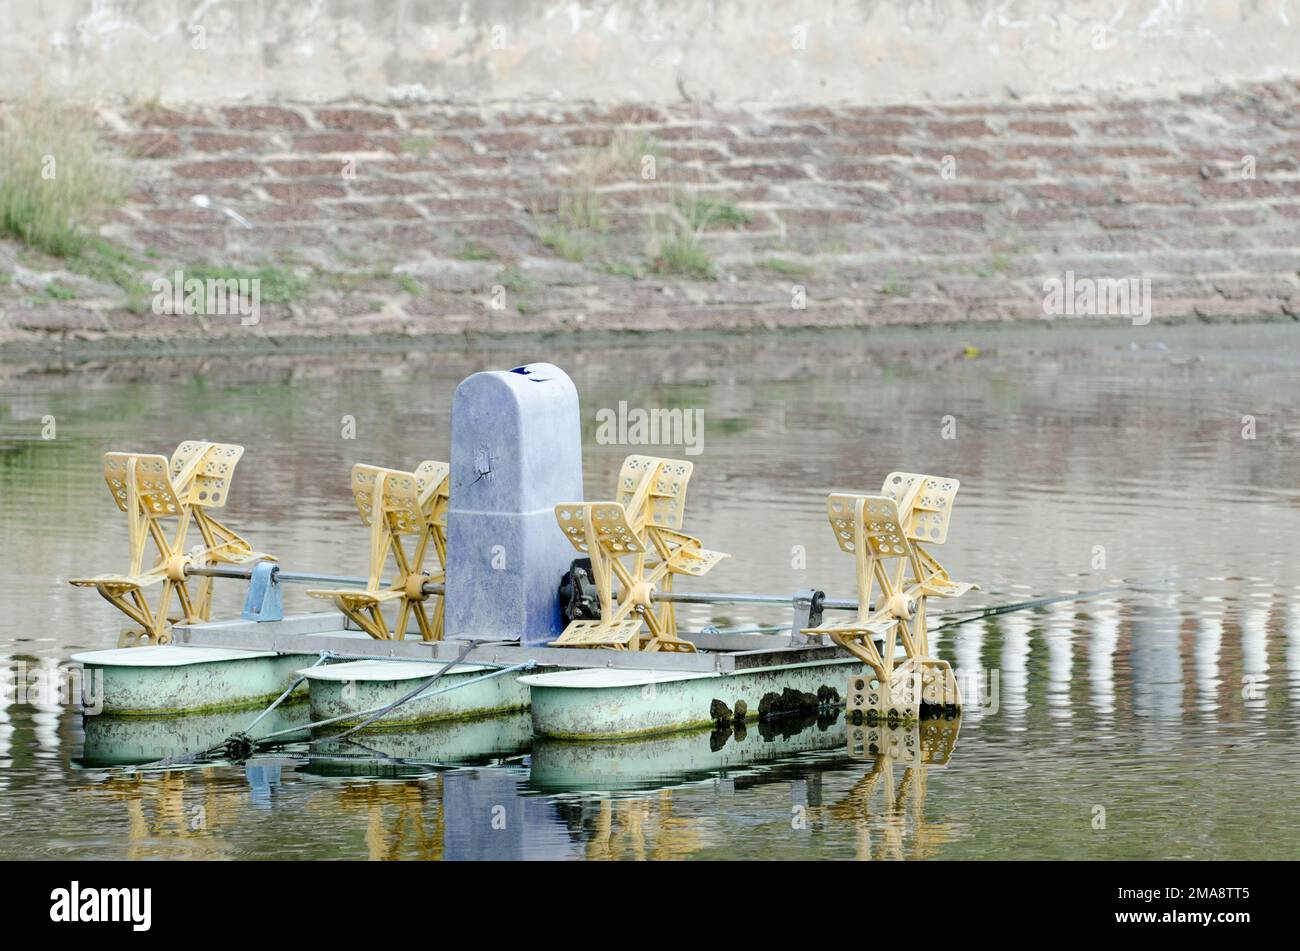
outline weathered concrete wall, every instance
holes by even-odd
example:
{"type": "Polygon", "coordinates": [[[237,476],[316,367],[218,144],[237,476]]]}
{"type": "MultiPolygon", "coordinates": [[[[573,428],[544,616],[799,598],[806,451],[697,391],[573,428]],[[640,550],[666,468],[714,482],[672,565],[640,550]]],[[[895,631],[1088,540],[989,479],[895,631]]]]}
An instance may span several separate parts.
{"type": "Polygon", "coordinates": [[[480,101],[539,98],[650,102],[892,102],[963,97],[1021,97],[1160,86],[1165,91],[1185,90],[1217,81],[1268,80],[1300,70],[1300,2],[1296,0],[689,0],[481,0],[454,2],[382,0],[8,0],[0,5],[0,76],[11,90],[39,84],[76,95],[186,103],[231,101],[243,97],[319,102],[345,98],[480,101]]]}

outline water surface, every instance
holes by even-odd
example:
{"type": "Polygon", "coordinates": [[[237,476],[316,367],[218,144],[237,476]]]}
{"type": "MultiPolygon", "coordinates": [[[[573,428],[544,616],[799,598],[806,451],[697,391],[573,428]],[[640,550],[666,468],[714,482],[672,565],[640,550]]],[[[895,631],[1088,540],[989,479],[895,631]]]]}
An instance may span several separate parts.
{"type": "MultiPolygon", "coordinates": [[[[397,352],[110,362],[62,368],[0,365],[0,519],[5,555],[0,597],[0,651],[11,672],[58,665],[77,650],[112,646],[123,623],[93,592],[70,589],[65,578],[125,568],[126,528],[99,475],[99,456],[108,448],[169,452],[182,439],[200,437],[246,445],[225,516],[232,526],[292,567],[363,574],[367,542],[347,489],[348,467],[361,460],[403,468],[447,454],[451,390],[468,372],[546,358],[568,369],[582,394],[587,495],[608,491],[628,446],[596,444],[596,410],[617,405],[702,409],[706,426],[687,505],[687,529],[733,557],[709,576],[707,588],[784,592],[813,585],[849,597],[853,563],[837,550],[823,512],[827,490],[871,491],[894,469],[952,475],[963,482],[947,544],[936,552],[955,577],[981,584],[978,605],[1119,586],[1108,595],[953,627],[936,638],[941,656],[997,685],[997,702],[966,711],[948,762],[923,768],[851,753],[844,717],[729,736],[702,734],[623,745],[529,744],[526,719],[383,737],[347,757],[311,757],[301,744],[251,762],[131,776],[113,762],[164,737],[182,745],[191,726],[154,724],[110,737],[65,705],[13,703],[0,707],[0,857],[1105,858],[1300,857],[1300,823],[1290,793],[1300,779],[1295,720],[1300,708],[1300,489],[1300,347],[1292,327],[1114,328],[1082,327],[701,339],[673,347],[588,340],[584,350],[535,343],[474,352],[397,352]],[[40,439],[45,417],[53,417],[57,439],[40,439]]],[[[741,607],[682,609],[683,627],[781,622],[785,618],[741,607]]],[[[237,612],[242,593],[234,583],[218,589],[218,612],[237,612]]],[[[309,606],[301,591],[289,592],[287,610],[309,606]]]]}

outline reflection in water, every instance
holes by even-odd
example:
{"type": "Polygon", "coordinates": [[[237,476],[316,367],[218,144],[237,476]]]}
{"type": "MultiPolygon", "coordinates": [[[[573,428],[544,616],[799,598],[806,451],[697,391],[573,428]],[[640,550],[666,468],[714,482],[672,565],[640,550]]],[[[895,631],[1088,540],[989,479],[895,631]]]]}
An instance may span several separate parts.
{"type": "Polygon", "coordinates": [[[1103,724],[1109,724],[1115,715],[1115,653],[1118,645],[1120,626],[1119,605],[1113,600],[1108,599],[1091,603],[1087,608],[1089,619],[1089,665],[1088,669],[1089,695],[1094,716],[1103,724]]]}
{"type": "Polygon", "coordinates": [[[741,768],[748,770],[796,755],[842,749],[846,738],[841,710],[790,715],[767,722],[729,725],[715,730],[586,743],[540,739],[533,742],[530,776],[530,788],[548,792],[614,791],[699,782],[741,768]]]}
{"type": "Polygon", "coordinates": [[[1300,708],[1300,599],[1289,601],[1285,621],[1287,643],[1286,650],[1286,662],[1289,687],[1288,695],[1293,704],[1300,708]]]}
{"type": "MultiPolygon", "coordinates": [[[[80,764],[91,767],[118,766],[154,763],[213,748],[235,733],[245,730],[257,712],[239,711],[206,713],[171,717],[116,717],[103,715],[87,716],[83,720],[84,732],[80,764]]],[[[252,735],[261,736],[306,724],[310,718],[306,699],[280,705],[259,722],[252,735]]],[[[305,732],[286,738],[305,737],[305,732]]]]}
{"type": "Polygon", "coordinates": [[[372,731],[356,735],[343,744],[330,742],[328,732],[315,736],[304,769],[324,776],[376,775],[376,769],[385,769],[395,776],[424,771],[428,766],[471,765],[493,762],[514,757],[527,751],[531,737],[531,718],[526,712],[464,721],[431,724],[409,729],[386,731],[372,731]]]}
{"type": "Polygon", "coordinates": [[[1027,613],[1003,615],[996,620],[1002,636],[1002,645],[1000,663],[1000,713],[1008,722],[1008,729],[1021,729],[1029,708],[1029,658],[1031,651],[1030,633],[1034,623],[1033,616],[1027,613]]]}
{"type": "Polygon", "coordinates": [[[254,807],[268,811],[273,805],[272,793],[281,783],[281,764],[271,762],[245,763],[245,773],[250,789],[250,802],[254,807]]]}
{"type": "Polygon", "coordinates": [[[1054,722],[1068,721],[1072,715],[1072,705],[1070,693],[1072,682],[1074,619],[1075,606],[1063,602],[1048,606],[1043,623],[1043,633],[1048,653],[1047,701],[1049,714],[1054,722]]]}
{"type": "Polygon", "coordinates": [[[559,823],[554,801],[524,796],[528,773],[519,769],[480,769],[457,770],[444,776],[447,817],[447,858],[509,860],[528,858],[558,859],[571,856],[575,845],[559,823]]]}
{"type": "MultiPolygon", "coordinates": [[[[45,689],[36,689],[28,692],[27,699],[33,710],[32,720],[40,757],[55,758],[59,750],[59,722],[62,708],[50,691],[45,689]]],[[[39,659],[36,684],[51,684],[58,683],[59,660],[53,656],[39,659]]]]}
{"type": "Polygon", "coordinates": [[[652,798],[612,800],[604,797],[598,801],[598,813],[586,846],[585,857],[590,860],[647,860],[684,859],[699,851],[705,841],[702,830],[704,824],[701,819],[673,815],[673,791],[664,788],[652,798]]]}
{"type": "Polygon", "coordinates": [[[1266,605],[1251,603],[1246,606],[1241,626],[1242,648],[1242,693],[1246,710],[1257,717],[1267,716],[1268,660],[1268,625],[1269,613],[1266,605]]]}
{"type": "Polygon", "coordinates": [[[855,830],[855,857],[861,860],[931,859],[940,853],[940,847],[956,838],[957,828],[953,824],[927,821],[925,812],[928,771],[950,763],[960,727],[960,718],[929,720],[910,725],[860,724],[849,726],[850,754],[870,761],[866,774],[854,784],[847,795],[828,810],[835,819],[853,823],[855,830]],[[878,789],[882,795],[879,808],[872,806],[878,789]],[[911,849],[904,849],[910,833],[911,849]],[[895,767],[902,768],[896,783],[895,767]],[[873,832],[880,838],[873,843],[873,832]]]}
{"type": "MultiPolygon", "coordinates": [[[[460,768],[397,781],[369,781],[356,777],[321,784],[321,778],[303,774],[319,793],[305,802],[309,824],[361,828],[365,855],[372,860],[572,858],[645,860],[686,858],[724,844],[709,816],[675,810],[674,789],[699,789],[708,734],[687,734],[610,746],[625,759],[642,758],[626,777],[628,790],[643,788],[652,760],[661,780],[669,769],[679,781],[673,786],[632,794],[615,788],[558,797],[532,796],[529,771],[518,768],[460,768]]],[[[846,729],[838,714],[777,720],[734,741],[719,776],[734,796],[737,778],[747,791],[786,786],[798,827],[809,822],[823,832],[840,822],[850,823],[860,857],[925,858],[954,836],[955,826],[925,818],[926,771],[950,761],[960,720],[937,720],[902,726],[860,724],[846,729]],[[799,764],[799,752],[834,750],[838,763],[847,745],[852,763],[866,761],[866,770],[833,805],[825,806],[824,771],[799,764]],[[884,791],[881,806],[872,806],[877,788],[884,791]],[[872,847],[872,833],[881,835],[879,846],[872,847]]],[[[109,776],[80,790],[83,794],[121,804],[126,814],[125,843],[129,859],[239,857],[236,839],[257,812],[274,813],[304,756],[260,757],[238,768],[214,766],[109,776]]],[[[578,779],[582,744],[554,744],[539,751],[553,762],[538,773],[578,779]]]]}
{"type": "Polygon", "coordinates": [[[13,765],[11,754],[12,740],[15,730],[10,712],[10,698],[16,695],[16,678],[11,657],[0,657],[0,791],[9,784],[10,770],[13,765]]]}
{"type": "Polygon", "coordinates": [[[87,790],[92,794],[124,805],[128,820],[126,839],[126,857],[132,859],[213,859],[231,857],[231,849],[219,833],[223,826],[240,821],[236,803],[244,797],[244,792],[226,781],[217,781],[215,768],[191,771],[172,771],[150,775],[113,776],[87,790]]]}
{"type": "Polygon", "coordinates": [[[1132,709],[1135,716],[1174,720],[1182,716],[1182,661],[1180,637],[1181,616],[1178,609],[1181,597],[1171,594],[1152,596],[1138,600],[1133,607],[1130,628],[1131,649],[1130,656],[1134,680],[1132,709]]]}
{"type": "Polygon", "coordinates": [[[443,805],[443,776],[434,776],[428,782],[410,781],[395,783],[351,783],[341,787],[336,798],[312,805],[317,813],[323,806],[335,807],[342,813],[360,818],[364,821],[367,856],[370,860],[390,860],[409,859],[438,861],[444,858],[445,816],[443,805]]]}
{"type": "Polygon", "coordinates": [[[1221,653],[1224,627],[1218,604],[1205,604],[1197,623],[1194,657],[1198,697],[1197,709],[1204,715],[1211,716],[1219,709],[1218,692],[1221,684],[1219,659],[1221,653]]]}
{"type": "MultiPolygon", "coordinates": [[[[988,674],[983,659],[983,654],[987,621],[983,619],[977,619],[956,628],[952,641],[953,645],[954,667],[958,683],[965,694],[966,709],[964,715],[971,720],[977,720],[985,715],[987,698],[991,696],[988,674]]],[[[999,673],[999,705],[1001,702],[1001,686],[999,673]]]]}
{"type": "MultiPolygon", "coordinates": [[[[948,767],[912,779],[845,755],[845,721],[606,745],[532,744],[526,718],[372,736],[343,756],[298,745],[248,763],[125,778],[117,766],[208,746],[230,723],[86,720],[46,699],[15,700],[20,663],[40,672],[77,650],[114,644],[119,624],[112,611],[68,589],[63,579],[121,561],[125,540],[119,514],[102,495],[99,455],[108,448],[167,448],[198,432],[249,447],[243,465],[258,473],[229,502],[252,541],[290,565],[359,575],[368,557],[345,526],[356,516],[345,475],[357,457],[400,464],[414,431],[435,458],[448,445],[447,395],[469,371],[535,358],[536,353],[418,353],[169,363],[170,384],[151,378],[158,366],[107,364],[65,376],[0,364],[0,525],[23,545],[0,587],[0,719],[0,857],[588,857],[818,858],[875,855],[1044,858],[1300,857],[1300,818],[1285,796],[1259,795],[1263,763],[1268,789],[1300,784],[1300,562],[1300,498],[1288,474],[1300,471],[1300,442],[1285,437],[1300,401],[1300,358],[1291,328],[1192,328],[980,330],[980,358],[962,359],[960,334],[857,334],[831,338],[732,338],[715,346],[672,349],[547,352],[576,378],[583,404],[586,483],[609,485],[629,447],[595,443],[594,412],[626,398],[632,406],[702,408],[708,433],[692,487],[695,530],[741,556],[722,563],[714,587],[769,592],[816,586],[847,595],[837,551],[819,537],[828,489],[871,490],[889,468],[951,473],[962,480],[962,530],[948,539],[946,561],[982,585],[988,605],[1075,589],[1131,586],[1100,599],[973,621],[944,631],[938,651],[986,695],[963,712],[962,751],[948,767]],[[1270,437],[1246,444],[1232,418],[1240,410],[1271,421],[1270,437]],[[30,426],[48,412],[59,417],[59,440],[32,440],[30,426]],[[1100,835],[1089,824],[1093,805],[1104,803],[1119,832],[1100,835]],[[957,412],[960,438],[941,440],[936,419],[957,412]],[[357,415],[359,440],[338,440],[340,414],[357,415]],[[898,447],[899,457],[882,464],[880,446],[898,447]],[[1087,567],[1100,546],[1108,568],[1087,567]]],[[[783,622],[755,607],[682,606],[685,628],[783,622]]],[[[217,588],[216,612],[237,615],[244,592],[236,585],[217,588]]],[[[296,588],[285,593],[288,612],[316,607],[296,588]]]]}

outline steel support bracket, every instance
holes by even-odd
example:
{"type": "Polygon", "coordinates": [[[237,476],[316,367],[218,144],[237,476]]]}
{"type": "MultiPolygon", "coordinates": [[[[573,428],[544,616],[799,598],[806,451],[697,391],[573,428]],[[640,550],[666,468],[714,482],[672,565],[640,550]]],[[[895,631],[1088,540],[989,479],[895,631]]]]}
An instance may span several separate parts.
{"type": "Polygon", "coordinates": [[[808,630],[821,626],[825,597],[825,591],[810,588],[797,590],[793,596],[793,615],[791,631],[791,646],[825,643],[822,635],[813,633],[808,630]]]}
{"type": "Polygon", "coordinates": [[[270,562],[259,562],[253,566],[241,619],[259,622],[278,621],[283,620],[282,589],[278,578],[279,566],[270,562]]]}

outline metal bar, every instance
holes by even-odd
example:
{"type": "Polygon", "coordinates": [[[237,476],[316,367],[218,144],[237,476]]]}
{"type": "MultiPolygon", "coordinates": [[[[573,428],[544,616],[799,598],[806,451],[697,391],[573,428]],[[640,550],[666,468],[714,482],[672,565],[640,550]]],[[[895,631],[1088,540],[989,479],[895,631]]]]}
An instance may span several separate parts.
{"type": "MultiPolygon", "coordinates": [[[[796,594],[780,595],[715,592],[656,592],[651,600],[667,603],[711,604],[715,603],[791,605],[799,598],[796,594]]],[[[361,577],[308,572],[294,572],[281,569],[276,572],[276,577],[280,582],[365,587],[369,580],[361,577]]],[[[217,565],[213,566],[191,566],[186,568],[186,575],[249,580],[253,571],[249,567],[217,565]]],[[[834,610],[857,611],[857,600],[829,599],[824,600],[823,608],[834,610]]],[[[431,582],[424,585],[425,594],[444,594],[445,585],[431,582]]]]}
{"type": "Polygon", "coordinates": [[[706,604],[717,603],[738,603],[784,605],[792,602],[792,596],[753,594],[706,592],[655,592],[652,596],[653,601],[672,603],[706,604]]]}
{"type": "Polygon", "coordinates": [[[755,626],[728,628],[708,628],[698,631],[678,631],[679,636],[685,638],[692,638],[711,635],[768,635],[788,632],[789,628],[785,625],[770,625],[766,626],[755,626]]]}
{"type": "MultiPolygon", "coordinates": [[[[652,593],[651,601],[667,603],[702,604],[748,604],[782,606],[796,605],[801,599],[798,591],[789,595],[755,594],[728,592],[673,592],[652,593]]],[[[943,626],[952,626],[985,617],[1067,601],[1077,601],[1103,594],[1126,590],[1124,586],[1043,598],[991,608],[979,608],[948,612],[933,616],[930,620],[947,622],[943,626]],[[966,613],[975,616],[962,618],[966,613]]],[[[275,576],[281,582],[365,587],[368,581],[361,577],[278,570],[275,576]]],[[[251,568],[236,566],[192,566],[186,569],[187,575],[241,579],[251,579],[251,568]]],[[[857,612],[858,600],[825,598],[822,603],[823,610],[857,612]]],[[[445,584],[430,582],[423,586],[424,594],[445,595],[445,584]]]]}
{"type": "MultiPolygon", "coordinates": [[[[366,578],[318,573],[292,572],[281,569],[275,573],[278,580],[287,583],[313,583],[365,587],[368,582],[366,578]]],[[[247,580],[251,578],[252,568],[237,566],[214,565],[216,566],[187,566],[186,575],[247,580]]]]}
{"type": "MultiPolygon", "coordinates": [[[[355,576],[346,576],[306,572],[292,572],[281,569],[275,572],[276,580],[285,583],[292,583],[366,587],[368,579],[355,576]]],[[[219,565],[215,566],[189,566],[186,570],[186,575],[247,580],[251,579],[252,569],[247,567],[219,565]]],[[[442,595],[445,589],[445,584],[429,582],[423,586],[424,593],[442,595]]],[[[380,586],[386,586],[392,582],[385,582],[380,586]]]]}
{"type": "MultiPolygon", "coordinates": [[[[968,609],[934,615],[930,620],[938,623],[932,631],[991,616],[1068,601],[1077,601],[1127,589],[1121,586],[1037,599],[995,607],[968,609]]],[[[651,601],[671,603],[702,604],[733,603],[784,606],[801,604],[800,592],[784,595],[754,594],[720,592],[673,592],[652,593],[651,601]]],[[[289,583],[365,586],[368,582],[361,577],[279,571],[275,572],[278,580],[289,583]]],[[[252,569],[236,566],[187,567],[187,575],[206,576],[249,580],[252,569]]],[[[822,603],[823,610],[857,612],[858,600],[825,598],[822,603]]],[[[426,594],[445,595],[445,584],[429,582],[422,587],[426,594]]]]}
{"type": "Polygon", "coordinates": [[[239,617],[215,621],[196,621],[191,624],[179,623],[173,626],[173,638],[175,642],[186,643],[191,628],[201,629],[206,632],[222,632],[234,634],[255,634],[271,629],[280,634],[316,634],[339,633],[346,630],[346,617],[339,611],[325,610],[313,612],[290,614],[276,622],[245,620],[239,617]]]}
{"type": "Polygon", "coordinates": [[[735,672],[796,664],[823,662],[846,663],[859,663],[848,651],[835,645],[807,645],[734,652],[731,656],[735,672]]]}
{"type": "MultiPolygon", "coordinates": [[[[653,602],[711,604],[715,603],[791,605],[798,599],[796,594],[784,595],[754,594],[719,592],[656,592],[652,597],[653,602]]],[[[276,578],[283,583],[298,583],[366,587],[368,578],[308,572],[292,572],[281,569],[276,572],[276,578]]],[[[250,580],[252,572],[247,566],[191,566],[186,569],[187,575],[250,580]]],[[[857,611],[857,600],[827,599],[823,603],[824,608],[834,610],[857,611]]],[[[431,582],[424,585],[425,594],[445,594],[445,585],[431,582]]]]}
{"type": "Polygon", "coordinates": [[[720,633],[686,632],[679,635],[695,644],[698,650],[703,651],[723,652],[748,650],[767,645],[774,647],[788,647],[791,641],[788,632],[783,628],[782,632],[769,634],[718,632],[720,633]]]}
{"type": "Polygon", "coordinates": [[[855,599],[835,599],[827,598],[823,600],[822,608],[828,610],[836,610],[857,612],[860,603],[855,599]]]}
{"type": "MultiPolygon", "coordinates": [[[[751,594],[716,592],[656,592],[651,596],[652,601],[676,603],[711,604],[715,603],[760,604],[787,606],[792,605],[798,598],[797,594],[783,595],[751,594]]],[[[823,603],[823,608],[833,610],[856,611],[859,603],[854,599],[836,599],[826,598],[823,603]]]]}

